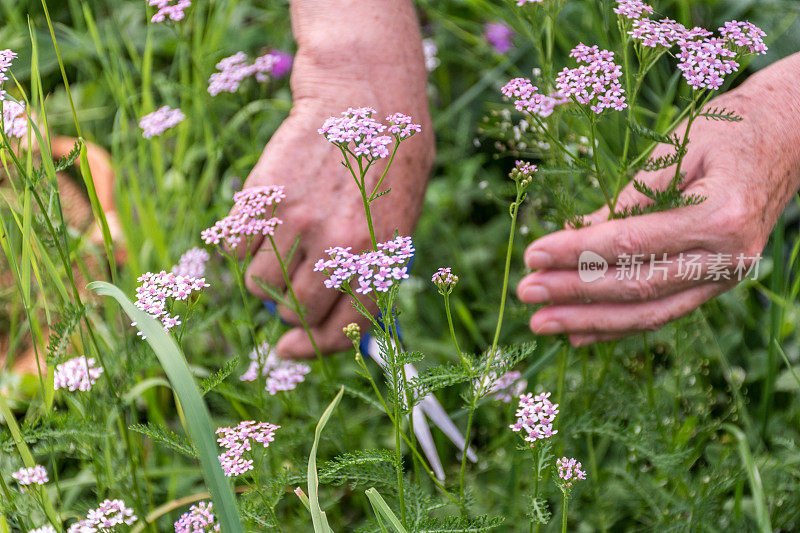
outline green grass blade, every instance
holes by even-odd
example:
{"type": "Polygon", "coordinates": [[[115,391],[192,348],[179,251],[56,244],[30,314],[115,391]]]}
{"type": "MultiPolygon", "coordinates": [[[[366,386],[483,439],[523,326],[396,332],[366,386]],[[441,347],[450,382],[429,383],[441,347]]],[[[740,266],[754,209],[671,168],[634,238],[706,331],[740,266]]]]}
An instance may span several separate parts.
{"type": "Polygon", "coordinates": [[[762,482],[759,471],[756,465],[744,432],[739,428],[731,424],[724,424],[723,427],[737,442],[739,454],[743,462],[748,477],[754,503],[758,528],[763,533],[768,533],[773,531],[768,510],[766,504],[766,499],[762,482]]]}
{"type": "Polygon", "coordinates": [[[97,281],[89,284],[87,288],[105,296],[110,296],[116,300],[130,318],[137,323],[137,327],[143,334],[158,358],[178,398],[186,420],[186,429],[198,453],[205,481],[210,492],[222,531],[229,533],[239,533],[243,531],[231,485],[223,473],[217,457],[217,447],[209,413],[181,350],[172,338],[157,321],[135,307],[119,288],[109,283],[97,281]]]}
{"type": "Polygon", "coordinates": [[[319,441],[323,430],[334,410],[343,396],[344,388],[342,387],[337,395],[323,413],[316,427],[314,441],[308,463],[308,471],[307,475],[308,481],[309,500],[313,525],[315,533],[334,533],[328,523],[326,515],[321,509],[318,496],[319,481],[317,473],[316,456],[319,441]]]}
{"type": "Polygon", "coordinates": [[[393,529],[398,533],[407,533],[407,531],[377,490],[373,487],[365,491],[365,493],[368,498],[373,509],[377,515],[381,516],[390,523],[393,529]]]}

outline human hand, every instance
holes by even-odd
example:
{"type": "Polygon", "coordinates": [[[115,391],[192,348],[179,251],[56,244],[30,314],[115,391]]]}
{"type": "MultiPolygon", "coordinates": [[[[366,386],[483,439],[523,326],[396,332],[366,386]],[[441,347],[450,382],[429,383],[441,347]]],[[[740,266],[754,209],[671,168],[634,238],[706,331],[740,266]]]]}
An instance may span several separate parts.
{"type": "MultiPolygon", "coordinates": [[[[564,230],[542,237],[527,247],[524,263],[536,271],[523,278],[517,288],[519,299],[528,304],[549,304],[534,313],[529,323],[533,332],[540,334],[568,334],[571,344],[578,346],[617,339],[631,334],[658,329],[740,282],[733,274],[740,258],[746,270],[763,249],[782,210],[800,185],[800,161],[797,128],[800,105],[796,89],[780,82],[783,78],[796,80],[799,57],[793,56],[752,77],[737,90],[714,99],[707,108],[724,107],[744,117],[742,122],[718,122],[699,118],[691,128],[689,148],[682,167],[686,174],[682,187],[686,194],[695,194],[705,198],[702,204],[624,219],[608,220],[608,207],[587,216],[590,226],[576,230],[564,230]],[[604,277],[592,282],[582,282],[577,268],[579,255],[586,250],[600,254],[610,265],[604,277]],[[637,277],[620,259],[637,255],[644,262],[637,277]],[[731,279],[714,279],[714,264],[726,259],[731,279]],[[686,276],[686,258],[698,255],[699,275],[686,276]],[[650,258],[661,261],[666,253],[666,276],[650,258]]],[[[641,173],[636,177],[654,189],[664,189],[676,172],[674,166],[660,171],[641,173]]],[[[630,185],[620,193],[617,210],[642,203],[648,199],[630,185]]],[[[653,156],[666,155],[674,147],[659,146],[653,156]]]]}
{"type": "MultiPolygon", "coordinates": [[[[325,119],[350,107],[373,106],[381,119],[396,111],[408,114],[423,126],[423,132],[404,142],[393,162],[383,189],[391,187],[392,193],[377,200],[371,208],[378,240],[389,240],[395,230],[410,235],[418,217],[433,156],[433,138],[426,97],[427,79],[417,25],[411,2],[396,0],[368,2],[347,1],[337,2],[292,1],[293,28],[298,45],[291,81],[294,103],[291,113],[271,139],[243,186],[285,185],[287,197],[280,205],[276,216],[283,220],[274,237],[278,251],[284,259],[299,236],[299,245],[288,268],[291,284],[322,353],[344,349],[351,345],[341,328],[352,321],[366,327],[365,319],[353,309],[348,297],[323,285],[324,275],[313,271],[314,262],[325,256],[324,250],[332,246],[352,246],[354,250],[365,250],[372,246],[361,199],[351,175],[341,164],[341,152],[316,132],[325,119]]],[[[260,285],[261,281],[281,291],[287,291],[283,276],[268,239],[255,241],[250,251],[254,255],[245,275],[247,289],[260,299],[270,299],[260,285]]],[[[295,327],[282,337],[275,348],[282,357],[313,357],[313,348],[294,311],[282,304],[277,308],[282,319],[295,327]]],[[[376,181],[383,169],[377,164],[370,176],[376,181]]]]}

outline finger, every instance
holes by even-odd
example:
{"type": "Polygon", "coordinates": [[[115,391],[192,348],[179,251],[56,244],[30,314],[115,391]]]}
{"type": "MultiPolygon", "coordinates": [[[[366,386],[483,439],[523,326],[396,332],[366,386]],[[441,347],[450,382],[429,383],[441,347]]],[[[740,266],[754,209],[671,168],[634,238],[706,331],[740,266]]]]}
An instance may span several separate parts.
{"type": "MultiPolygon", "coordinates": [[[[316,258],[304,260],[296,269],[291,279],[293,290],[308,324],[314,326],[318,325],[329,313],[340,296],[338,291],[326,288],[323,283],[326,277],[323,273],[313,271],[316,258]]],[[[293,309],[284,305],[278,305],[278,312],[281,318],[289,324],[300,325],[299,317],[293,309]]]]}
{"type": "Polygon", "coordinates": [[[669,322],[690,312],[706,301],[727,290],[730,286],[717,283],[711,283],[688,289],[680,293],[660,299],[639,303],[600,303],[580,305],[558,305],[548,306],[535,313],[530,320],[530,328],[535,333],[544,335],[555,334],[597,333],[602,334],[630,334],[642,331],[656,331],[669,322]]]}
{"type": "MultiPolygon", "coordinates": [[[[282,270],[269,240],[265,240],[262,245],[255,253],[245,273],[245,284],[248,290],[255,296],[261,299],[270,299],[269,295],[260,285],[268,285],[279,292],[284,292],[286,285],[282,270]]],[[[286,258],[294,243],[295,236],[291,235],[287,232],[278,231],[273,238],[276,247],[282,258],[286,258]]],[[[303,259],[302,250],[297,249],[286,268],[290,279],[294,271],[303,259]]]]}
{"type": "MultiPolygon", "coordinates": [[[[343,327],[351,323],[357,323],[365,331],[369,324],[369,320],[355,310],[350,301],[350,297],[342,295],[338,300],[330,313],[319,326],[310,328],[311,333],[322,355],[344,350],[352,347],[352,342],[343,333],[343,327]]],[[[294,328],[283,335],[276,345],[276,351],[281,358],[314,358],[316,353],[307,333],[301,328],[294,328]]]]}
{"type": "Polygon", "coordinates": [[[633,332],[625,334],[577,334],[569,336],[569,342],[574,347],[581,347],[600,342],[608,342],[621,339],[627,336],[637,334],[642,332],[633,332]]]}
{"type": "Polygon", "coordinates": [[[711,254],[702,250],[693,250],[674,256],[657,256],[652,253],[650,257],[632,258],[632,262],[625,265],[612,266],[605,272],[592,272],[584,270],[540,270],[527,275],[517,285],[517,295],[522,302],[530,304],[550,303],[623,302],[647,301],[668,296],[711,281],[725,281],[737,278],[736,264],[733,255],[711,254]]]}

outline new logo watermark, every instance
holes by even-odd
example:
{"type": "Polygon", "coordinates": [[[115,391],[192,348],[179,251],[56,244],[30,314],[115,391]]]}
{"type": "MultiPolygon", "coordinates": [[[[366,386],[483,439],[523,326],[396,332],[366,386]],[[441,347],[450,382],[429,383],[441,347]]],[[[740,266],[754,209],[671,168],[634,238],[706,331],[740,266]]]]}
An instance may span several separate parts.
{"type": "Polygon", "coordinates": [[[579,257],[578,270],[581,281],[588,283],[604,278],[609,266],[607,261],[600,255],[592,251],[586,250],[581,253],[579,257]]]}
{"type": "MultiPolygon", "coordinates": [[[[721,253],[705,254],[682,253],[671,258],[664,254],[659,258],[656,254],[630,254],[624,254],[617,257],[613,269],[614,279],[619,281],[628,280],[650,280],[659,276],[665,282],[668,278],[697,281],[715,281],[732,280],[741,281],[747,278],[757,279],[761,255],[749,256],[742,254],[725,254],[721,253]]],[[[610,267],[607,260],[595,252],[587,250],[580,254],[578,262],[578,271],[581,281],[589,283],[605,278],[610,267]]]]}

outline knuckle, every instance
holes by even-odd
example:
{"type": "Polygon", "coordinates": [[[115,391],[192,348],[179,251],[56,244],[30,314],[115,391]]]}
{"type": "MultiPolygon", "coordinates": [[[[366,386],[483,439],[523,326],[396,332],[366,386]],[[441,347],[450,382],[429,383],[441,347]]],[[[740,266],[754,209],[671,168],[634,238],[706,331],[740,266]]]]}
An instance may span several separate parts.
{"type": "Polygon", "coordinates": [[[630,255],[640,253],[645,243],[645,239],[641,232],[630,225],[627,225],[617,230],[612,239],[612,253],[617,256],[630,255]]]}
{"type": "Polygon", "coordinates": [[[621,294],[623,299],[631,301],[646,301],[654,299],[657,295],[657,287],[648,281],[642,280],[633,280],[624,280],[621,285],[621,294]]]}
{"type": "Polygon", "coordinates": [[[643,316],[641,325],[643,330],[654,332],[659,330],[665,326],[670,320],[670,318],[662,312],[652,312],[646,314],[643,316]]]}

